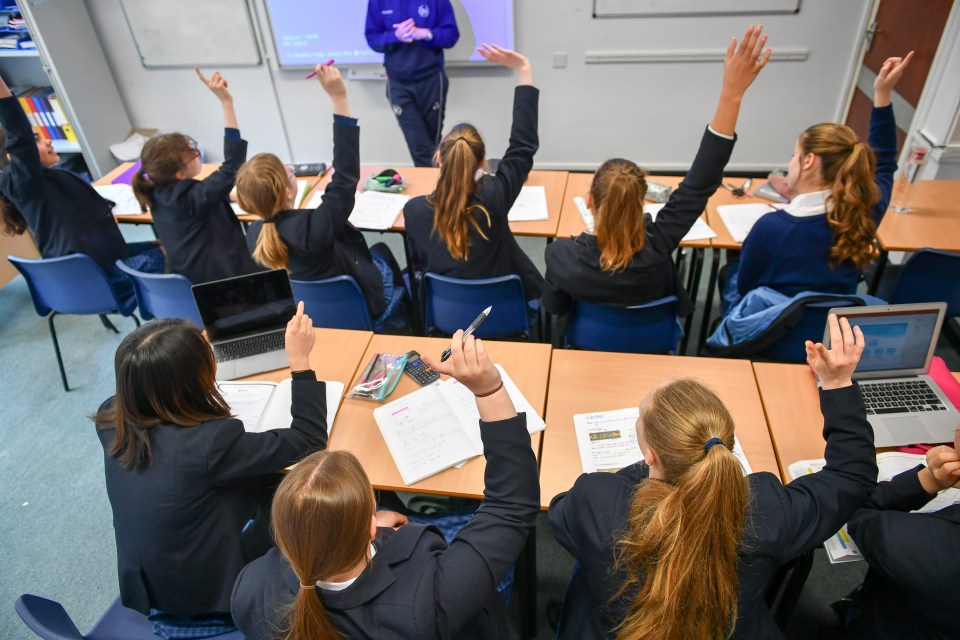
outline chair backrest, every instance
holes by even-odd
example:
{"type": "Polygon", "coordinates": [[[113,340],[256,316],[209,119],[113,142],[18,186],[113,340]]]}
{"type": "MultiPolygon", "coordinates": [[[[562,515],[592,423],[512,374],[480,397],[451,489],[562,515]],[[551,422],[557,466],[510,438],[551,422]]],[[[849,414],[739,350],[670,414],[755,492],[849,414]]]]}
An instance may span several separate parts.
{"type": "Polygon", "coordinates": [[[574,304],[565,336],[566,345],[579,349],[639,353],[662,353],[675,352],[681,336],[677,320],[678,296],[669,296],[649,303],[625,308],[580,302],[574,304]]]}
{"type": "Polygon", "coordinates": [[[960,253],[956,253],[930,249],[921,249],[912,255],[902,269],[899,280],[890,301],[891,304],[897,304],[944,301],[948,305],[946,313],[949,317],[960,316],[960,253]]]}
{"type": "Polygon", "coordinates": [[[191,282],[183,276],[175,274],[150,274],[135,270],[118,260],[115,265],[132,279],[139,309],[144,320],[151,320],[155,318],[183,318],[189,320],[202,327],[203,323],[191,289],[191,282]]]}
{"type": "Polygon", "coordinates": [[[304,301],[304,311],[312,320],[315,327],[364,330],[373,331],[373,323],[367,303],[359,286],[351,276],[343,275],[317,281],[306,281],[290,280],[295,301],[304,301]]]}
{"type": "Polygon", "coordinates": [[[827,320],[828,311],[832,308],[862,305],[863,301],[840,298],[836,300],[811,303],[804,306],[803,313],[796,325],[789,328],[783,336],[757,353],[755,357],[769,360],[800,363],[806,362],[806,353],[804,344],[807,339],[817,342],[822,340],[827,320]]]}
{"type": "Polygon", "coordinates": [[[30,259],[8,256],[9,261],[20,271],[27,283],[37,312],[42,317],[53,311],[66,314],[94,314],[117,313],[129,315],[135,307],[132,302],[125,304],[119,300],[110,285],[106,274],[94,261],[84,254],[72,254],[64,257],[44,259],[30,259]]]}
{"type": "Polygon", "coordinates": [[[84,636],[79,631],[67,612],[60,603],[44,598],[28,594],[19,596],[15,604],[15,610],[29,629],[45,640],[84,640],[84,636]]]}
{"type": "Polygon", "coordinates": [[[485,321],[474,333],[477,337],[490,338],[528,334],[529,330],[526,301],[522,281],[518,275],[511,275],[494,278],[471,280],[452,278],[425,272],[423,282],[423,291],[425,306],[425,328],[428,335],[433,329],[451,335],[459,329],[465,329],[487,306],[493,306],[493,310],[485,321]]]}

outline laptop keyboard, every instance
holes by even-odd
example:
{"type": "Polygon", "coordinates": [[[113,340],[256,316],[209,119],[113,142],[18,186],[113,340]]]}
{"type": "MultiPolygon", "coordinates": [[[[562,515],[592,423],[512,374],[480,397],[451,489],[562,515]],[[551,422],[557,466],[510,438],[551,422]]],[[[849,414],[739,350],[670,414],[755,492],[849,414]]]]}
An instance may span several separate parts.
{"type": "Polygon", "coordinates": [[[926,411],[946,411],[947,409],[925,380],[911,380],[907,381],[871,383],[860,381],[860,386],[862,395],[869,415],[926,411]]]}
{"type": "Polygon", "coordinates": [[[271,333],[263,334],[244,339],[214,345],[214,352],[218,362],[228,361],[283,349],[285,344],[285,330],[271,333]]]}

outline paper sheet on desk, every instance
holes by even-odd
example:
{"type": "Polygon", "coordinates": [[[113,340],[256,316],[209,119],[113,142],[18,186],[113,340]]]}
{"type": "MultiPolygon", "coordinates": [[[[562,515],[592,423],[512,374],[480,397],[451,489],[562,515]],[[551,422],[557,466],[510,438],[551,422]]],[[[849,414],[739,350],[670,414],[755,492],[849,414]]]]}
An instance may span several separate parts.
{"type": "Polygon", "coordinates": [[[324,194],[323,191],[317,191],[311,194],[307,202],[302,208],[307,209],[315,209],[319,207],[322,202],[324,194]]]}
{"type": "MultiPolygon", "coordinates": [[[[246,432],[259,432],[279,428],[290,428],[292,421],[291,405],[292,401],[292,381],[288,379],[278,383],[253,381],[245,382],[217,382],[222,395],[229,405],[234,416],[242,422],[246,432]]],[[[344,390],[344,383],[337,381],[325,381],[327,405],[327,413],[328,435],[332,428],[344,390]]]]}
{"type": "MultiPolygon", "coordinates": [[[[717,237],[717,233],[699,216],[690,229],[681,240],[684,241],[691,241],[711,239],[717,237]]],[[[665,204],[645,204],[643,208],[644,212],[650,214],[655,222],[659,211],[666,205],[665,204]]]]}
{"type": "Polygon", "coordinates": [[[547,220],[549,217],[546,198],[546,191],[544,186],[523,186],[518,196],[508,214],[508,221],[513,222],[547,220]]]}
{"type": "Polygon", "coordinates": [[[383,230],[390,229],[393,225],[409,198],[403,195],[373,191],[366,191],[357,194],[354,208],[349,218],[349,222],[359,229],[383,230]]]}
{"type": "Polygon", "coordinates": [[[115,203],[112,212],[115,215],[122,215],[143,214],[141,207],[134,194],[132,187],[127,184],[113,184],[109,185],[93,186],[100,196],[115,203]]]}
{"type": "Polygon", "coordinates": [[[776,208],[768,204],[739,204],[737,205],[722,205],[717,207],[717,212],[727,228],[735,242],[740,243],[744,241],[754,225],[761,217],[776,210],[776,208]]]}

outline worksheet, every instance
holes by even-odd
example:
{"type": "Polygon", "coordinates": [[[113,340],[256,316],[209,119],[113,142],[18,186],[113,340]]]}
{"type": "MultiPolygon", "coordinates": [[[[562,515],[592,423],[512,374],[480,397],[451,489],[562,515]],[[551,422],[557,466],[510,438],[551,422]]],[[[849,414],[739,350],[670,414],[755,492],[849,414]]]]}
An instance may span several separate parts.
{"type": "Polygon", "coordinates": [[[349,222],[359,229],[382,230],[390,230],[409,198],[403,195],[373,191],[365,191],[357,194],[354,208],[349,218],[349,222]]]}
{"type": "Polygon", "coordinates": [[[513,205],[508,214],[508,221],[513,222],[547,220],[549,217],[546,196],[546,191],[544,186],[523,186],[519,195],[513,205]]]}
{"type": "Polygon", "coordinates": [[[744,241],[757,220],[768,213],[775,212],[777,208],[769,204],[751,204],[723,205],[717,207],[717,211],[735,242],[740,243],[744,241]]]}

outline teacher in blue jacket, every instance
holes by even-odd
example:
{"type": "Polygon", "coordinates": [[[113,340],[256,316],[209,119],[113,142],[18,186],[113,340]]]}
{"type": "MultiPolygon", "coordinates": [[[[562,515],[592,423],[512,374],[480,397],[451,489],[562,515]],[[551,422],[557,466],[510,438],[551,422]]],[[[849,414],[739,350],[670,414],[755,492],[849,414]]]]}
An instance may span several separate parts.
{"type": "Polygon", "coordinates": [[[384,54],[384,63],[388,78],[386,94],[403,132],[409,151],[416,166],[431,166],[435,149],[439,143],[449,82],[444,70],[444,50],[453,47],[459,39],[459,32],[450,0],[369,0],[365,31],[366,40],[373,50],[384,54]]]}

